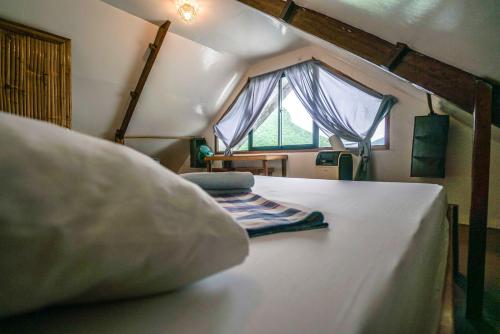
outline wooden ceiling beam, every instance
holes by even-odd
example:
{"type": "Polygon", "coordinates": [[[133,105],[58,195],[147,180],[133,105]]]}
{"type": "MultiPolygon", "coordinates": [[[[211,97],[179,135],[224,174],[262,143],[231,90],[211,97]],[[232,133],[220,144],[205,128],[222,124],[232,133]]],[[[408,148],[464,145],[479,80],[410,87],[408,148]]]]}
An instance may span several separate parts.
{"type": "MultiPolygon", "coordinates": [[[[474,110],[474,100],[476,83],[478,79],[486,81],[469,73],[413,50],[403,43],[393,44],[372,34],[315,11],[299,6],[291,0],[286,1],[280,0],[238,0],[238,1],[283,21],[303,31],[320,38],[352,53],[392,73],[398,77],[451,102],[466,111],[472,114],[474,110]]],[[[500,126],[500,96],[495,96],[494,101],[492,121],[495,125],[500,126]]],[[[493,91],[499,91],[497,84],[493,91]]]]}

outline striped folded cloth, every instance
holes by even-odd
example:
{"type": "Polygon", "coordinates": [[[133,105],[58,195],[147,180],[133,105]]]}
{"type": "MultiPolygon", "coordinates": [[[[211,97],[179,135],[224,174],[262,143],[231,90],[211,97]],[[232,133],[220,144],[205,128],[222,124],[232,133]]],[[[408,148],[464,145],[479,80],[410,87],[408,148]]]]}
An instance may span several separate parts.
{"type": "Polygon", "coordinates": [[[252,193],[247,193],[243,194],[233,194],[217,195],[213,196],[220,205],[233,215],[237,222],[247,230],[249,237],[253,237],[283,232],[290,232],[324,228],[328,227],[328,223],[324,222],[324,217],[322,213],[318,211],[304,211],[286,206],[264,198],[259,195],[252,193]]]}

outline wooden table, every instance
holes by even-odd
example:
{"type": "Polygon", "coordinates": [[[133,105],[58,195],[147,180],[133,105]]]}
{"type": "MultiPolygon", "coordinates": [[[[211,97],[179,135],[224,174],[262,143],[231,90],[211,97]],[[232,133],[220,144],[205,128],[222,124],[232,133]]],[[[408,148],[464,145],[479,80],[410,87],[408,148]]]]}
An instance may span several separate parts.
{"type": "Polygon", "coordinates": [[[216,155],[209,157],[205,157],[205,161],[207,162],[207,171],[212,173],[212,162],[215,161],[262,161],[263,173],[265,176],[269,176],[269,161],[277,160],[281,160],[282,164],[282,176],[286,178],[286,162],[289,156],[285,154],[257,154],[247,155],[239,154],[237,155],[228,156],[220,155],[216,155]]]}

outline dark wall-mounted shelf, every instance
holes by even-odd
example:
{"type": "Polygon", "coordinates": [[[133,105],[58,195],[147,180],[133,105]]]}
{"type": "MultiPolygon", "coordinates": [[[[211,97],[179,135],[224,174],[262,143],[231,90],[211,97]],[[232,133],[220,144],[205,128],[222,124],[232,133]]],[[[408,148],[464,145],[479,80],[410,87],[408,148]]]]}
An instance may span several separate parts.
{"type": "Polygon", "coordinates": [[[448,140],[449,116],[443,115],[431,114],[427,116],[416,116],[415,119],[412,154],[411,177],[424,177],[445,178],[445,173],[446,149],[448,140]]]}

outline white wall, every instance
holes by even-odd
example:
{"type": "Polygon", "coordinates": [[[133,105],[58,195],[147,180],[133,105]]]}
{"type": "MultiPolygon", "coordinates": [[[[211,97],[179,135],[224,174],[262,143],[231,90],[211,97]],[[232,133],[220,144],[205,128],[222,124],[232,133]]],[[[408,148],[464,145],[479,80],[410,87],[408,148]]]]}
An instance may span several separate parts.
{"type": "MultiPolygon", "coordinates": [[[[244,84],[248,76],[253,76],[264,73],[314,57],[325,62],[349,76],[382,93],[394,95],[399,100],[392,110],[390,117],[390,150],[374,151],[373,158],[375,179],[381,181],[416,182],[440,183],[447,187],[449,202],[460,205],[460,223],[467,223],[470,198],[470,175],[472,132],[467,119],[469,115],[462,111],[457,111],[461,117],[460,121],[451,118],[448,149],[447,154],[447,177],[443,179],[410,178],[411,151],[414,117],[418,115],[427,115],[428,111],[425,93],[385,72],[380,69],[354,57],[347,57],[345,52],[339,52],[334,48],[327,50],[323,48],[311,46],[262,61],[252,65],[212,124],[203,134],[214,148],[212,126],[227,108],[244,84]]],[[[489,226],[500,228],[500,178],[498,174],[500,167],[500,149],[498,129],[494,129],[495,140],[492,141],[492,162],[491,166],[489,226]]],[[[316,153],[312,152],[301,152],[297,153],[289,152],[288,176],[295,177],[315,177],[314,164],[316,153]]],[[[436,110],[440,111],[442,102],[434,97],[434,105],[436,110]]],[[[182,170],[189,170],[187,160],[182,170]]],[[[279,162],[271,166],[280,169],[279,162]]]]}
{"type": "MultiPolygon", "coordinates": [[[[147,45],[154,40],[158,27],[155,25],[98,0],[0,0],[0,17],[54,33],[72,39],[72,96],[73,104],[72,117],[74,130],[100,137],[112,139],[123,118],[129,98],[129,92],[134,89],[147,57],[147,45]]],[[[221,53],[172,33],[168,33],[130,124],[128,134],[161,135],[195,135],[204,129],[218,111],[248,66],[231,55],[221,53]]],[[[169,154],[165,150],[173,142],[163,141],[130,141],[128,144],[148,154],[155,156],[169,154]]],[[[174,147],[183,144],[175,143],[174,147]]]]}

